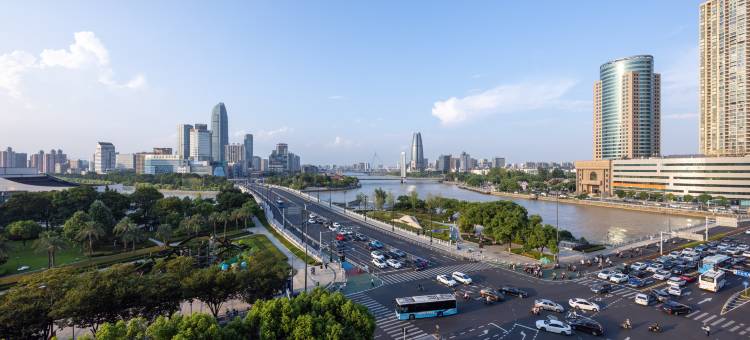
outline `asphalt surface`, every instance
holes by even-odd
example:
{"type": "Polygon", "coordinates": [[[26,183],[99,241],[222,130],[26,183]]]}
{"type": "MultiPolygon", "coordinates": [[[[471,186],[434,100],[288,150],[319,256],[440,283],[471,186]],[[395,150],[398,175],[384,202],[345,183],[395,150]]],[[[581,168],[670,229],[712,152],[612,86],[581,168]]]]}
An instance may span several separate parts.
{"type": "MultiPolygon", "coordinates": [[[[293,224],[295,235],[302,236],[303,222],[310,212],[358,231],[385,244],[387,248],[395,247],[407,253],[407,259],[415,256],[430,260],[431,267],[417,272],[410,268],[394,269],[379,269],[371,265],[370,251],[366,247],[366,242],[345,241],[345,259],[361,266],[368,265],[370,270],[382,280],[381,286],[349,295],[351,299],[366,306],[376,317],[376,339],[403,339],[406,330],[406,339],[477,339],[481,340],[502,339],[520,339],[525,340],[561,338],[565,336],[536,330],[535,321],[552,316],[564,321],[569,310],[568,299],[576,297],[587,299],[603,307],[596,313],[579,312],[603,324],[605,335],[598,338],[617,339],[679,338],[684,339],[735,339],[750,338],[750,315],[747,311],[749,305],[742,305],[722,315],[722,307],[730,296],[743,288],[743,278],[728,273],[726,287],[717,293],[697,289],[697,283],[688,283],[685,295],[674,299],[693,308],[693,313],[681,316],[670,316],[661,310],[662,305],[640,306],[633,302],[634,296],[641,291],[649,291],[654,288],[664,288],[665,282],[659,281],[653,286],[636,289],[616,284],[613,292],[601,295],[591,292],[591,286],[603,280],[596,279],[595,272],[566,281],[539,280],[520,272],[481,263],[474,263],[454,258],[430,248],[417,245],[383,231],[325,209],[322,204],[306,201],[288,192],[262,189],[263,195],[269,195],[273,203],[278,199],[284,200],[285,211],[291,206],[306,207],[307,211],[297,215],[286,215],[287,220],[293,224]],[[398,297],[442,293],[454,293],[453,289],[438,283],[434,277],[439,274],[451,274],[454,270],[468,273],[475,282],[471,285],[458,285],[456,293],[459,297],[458,315],[441,318],[400,321],[395,318],[394,299],[398,297]],[[486,288],[498,288],[505,285],[519,287],[531,293],[529,298],[506,297],[504,301],[486,305],[479,296],[479,290],[486,288]],[[543,312],[540,316],[531,315],[530,310],[536,298],[550,299],[565,306],[565,313],[543,312]],[[660,334],[650,333],[647,328],[653,322],[659,322],[665,330],[660,334]],[[620,325],[627,317],[633,322],[633,329],[621,330],[620,325]],[[708,338],[700,328],[710,324],[712,334],[708,338]],[[469,300],[463,300],[463,292],[469,292],[469,300]],[[425,291],[417,290],[420,284],[425,291]]],[[[321,230],[324,247],[335,236],[320,224],[308,224],[309,245],[317,248],[321,230]]],[[[750,244],[750,235],[742,233],[731,236],[738,241],[750,244]]],[[[575,332],[571,338],[582,339],[597,338],[581,332],[575,332]]],[[[283,219],[281,209],[273,209],[275,217],[279,222],[283,219]]],[[[651,248],[645,255],[654,255],[658,250],[651,248]]],[[[612,261],[635,261],[630,258],[616,259],[612,261]]]]}

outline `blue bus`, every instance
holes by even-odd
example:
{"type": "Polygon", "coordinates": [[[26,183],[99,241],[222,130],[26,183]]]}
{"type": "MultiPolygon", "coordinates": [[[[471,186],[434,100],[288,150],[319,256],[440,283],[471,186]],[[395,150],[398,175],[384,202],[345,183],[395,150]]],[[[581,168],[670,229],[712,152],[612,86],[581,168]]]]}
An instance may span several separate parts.
{"type": "Polygon", "coordinates": [[[419,318],[439,317],[453,315],[458,312],[456,299],[454,295],[450,294],[437,294],[435,295],[428,295],[398,298],[395,299],[396,305],[396,315],[399,320],[411,320],[419,318]]]}

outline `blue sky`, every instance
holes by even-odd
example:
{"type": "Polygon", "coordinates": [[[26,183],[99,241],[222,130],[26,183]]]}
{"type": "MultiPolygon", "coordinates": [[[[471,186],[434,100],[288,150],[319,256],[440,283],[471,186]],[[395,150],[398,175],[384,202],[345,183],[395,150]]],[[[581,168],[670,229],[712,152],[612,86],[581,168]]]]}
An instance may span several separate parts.
{"type": "Polygon", "coordinates": [[[665,154],[698,153],[698,1],[564,1],[511,2],[489,1],[454,2],[430,1],[283,1],[249,2],[128,1],[12,2],[4,4],[0,19],[0,145],[27,152],[60,147],[73,157],[89,158],[97,141],[112,141],[120,152],[133,152],[176,144],[176,123],[208,122],[211,107],[222,100],[229,110],[230,141],[238,142],[243,132],[256,135],[255,155],[266,156],[277,142],[287,142],[305,163],[348,163],[371,160],[376,152],[385,164],[395,164],[399,153],[408,149],[412,131],[422,131],[426,157],[433,161],[438,154],[467,152],[476,157],[505,156],[509,161],[586,159],[591,157],[591,92],[601,64],[611,59],[638,54],[654,54],[657,72],[662,73],[662,149],[665,154]]]}

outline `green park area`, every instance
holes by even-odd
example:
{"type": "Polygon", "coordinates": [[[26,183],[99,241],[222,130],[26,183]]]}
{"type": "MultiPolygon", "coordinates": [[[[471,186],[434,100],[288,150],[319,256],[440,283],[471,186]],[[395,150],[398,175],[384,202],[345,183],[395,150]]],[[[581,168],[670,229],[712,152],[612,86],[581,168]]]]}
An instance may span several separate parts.
{"type": "MultiPolygon", "coordinates": [[[[9,241],[7,244],[9,257],[6,263],[0,265],[0,276],[23,273],[45,269],[48,267],[48,257],[47,252],[43,250],[39,251],[35,249],[33,242],[29,241],[25,243],[21,241],[9,241]],[[23,270],[16,270],[21,267],[29,267],[23,270]]],[[[68,243],[63,249],[55,253],[55,264],[58,266],[75,262],[86,259],[86,257],[81,249],[76,245],[68,243]]]]}
{"type": "Polygon", "coordinates": [[[249,249],[249,255],[261,252],[265,253],[271,256],[274,260],[283,261],[283,262],[287,261],[287,257],[279,250],[275,247],[269,239],[265,235],[257,234],[246,236],[235,241],[238,244],[247,246],[249,249]]]}

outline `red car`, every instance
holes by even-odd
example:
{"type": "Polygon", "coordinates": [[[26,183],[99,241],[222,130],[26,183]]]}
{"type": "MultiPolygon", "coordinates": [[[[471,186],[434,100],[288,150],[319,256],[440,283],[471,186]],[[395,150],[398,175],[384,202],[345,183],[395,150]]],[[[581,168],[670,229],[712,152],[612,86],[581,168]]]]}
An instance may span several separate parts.
{"type": "Polygon", "coordinates": [[[697,276],[695,275],[690,275],[684,274],[686,275],[681,275],[680,278],[688,283],[691,283],[696,281],[697,280],[697,276]]]}
{"type": "Polygon", "coordinates": [[[341,241],[345,241],[345,235],[340,233],[338,233],[335,238],[337,239],[335,240],[341,241]]]}

